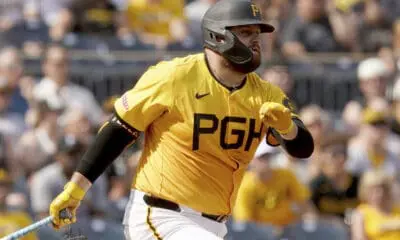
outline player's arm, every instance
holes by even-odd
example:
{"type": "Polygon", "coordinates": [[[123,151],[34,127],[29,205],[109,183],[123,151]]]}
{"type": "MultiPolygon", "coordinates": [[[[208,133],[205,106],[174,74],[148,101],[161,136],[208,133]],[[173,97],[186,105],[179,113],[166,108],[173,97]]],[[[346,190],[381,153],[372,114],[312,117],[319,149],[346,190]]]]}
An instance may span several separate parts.
{"type": "Polygon", "coordinates": [[[75,214],[80,202],[92,184],[105,170],[122,152],[126,147],[132,143],[139,137],[140,133],[145,131],[150,124],[165,113],[169,111],[174,101],[174,94],[172,80],[174,79],[175,69],[167,64],[160,64],[151,68],[143,74],[134,87],[117,100],[114,105],[115,113],[113,117],[103,125],[92,144],[84,155],[78,166],[77,170],[70,181],[66,185],[63,192],[54,199],[50,206],[50,215],[54,217],[53,222],[55,227],[58,228],[70,223],[76,221],[75,214]],[[72,214],[72,220],[59,220],[59,212],[65,208],[69,209],[72,214]]]}
{"type": "Polygon", "coordinates": [[[275,129],[271,129],[272,133],[275,138],[286,151],[292,156],[298,158],[306,158],[310,157],[313,152],[314,148],[314,144],[313,139],[310,133],[306,128],[303,123],[299,118],[291,118],[292,129],[287,133],[282,133],[275,129]]]}
{"type": "Polygon", "coordinates": [[[308,158],[312,154],[314,147],[313,139],[310,133],[306,128],[301,120],[296,116],[292,115],[291,110],[282,104],[274,102],[265,102],[260,109],[260,117],[263,121],[265,125],[269,126],[267,134],[267,143],[276,142],[271,145],[280,145],[292,156],[298,158],[308,158]]]}
{"type": "Polygon", "coordinates": [[[266,98],[259,111],[260,115],[260,118],[268,128],[267,133],[267,142],[269,145],[276,146],[280,145],[285,149],[287,153],[296,158],[306,158],[310,157],[314,149],[314,144],[313,139],[310,133],[306,128],[303,123],[295,112],[295,108],[291,101],[283,92],[280,88],[271,84],[267,84],[265,90],[266,90],[265,94],[266,98]]]}
{"type": "Polygon", "coordinates": [[[59,228],[65,225],[76,221],[76,211],[81,201],[93,183],[110,165],[122,152],[125,148],[135,141],[140,136],[140,131],[139,131],[125,123],[115,114],[112,118],[103,125],[92,144],[84,155],[71,179],[65,187],[63,192],[50,204],[50,215],[54,217],[53,222],[55,228],[59,228]],[[72,213],[72,219],[59,219],[59,212],[66,207],[72,213]]]}

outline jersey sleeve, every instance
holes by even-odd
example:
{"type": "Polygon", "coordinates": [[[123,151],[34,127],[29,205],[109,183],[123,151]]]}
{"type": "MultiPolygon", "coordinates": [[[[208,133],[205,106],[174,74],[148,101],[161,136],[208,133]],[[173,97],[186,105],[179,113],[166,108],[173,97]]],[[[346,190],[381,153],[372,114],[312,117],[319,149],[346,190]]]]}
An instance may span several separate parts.
{"type": "Polygon", "coordinates": [[[174,69],[169,69],[168,66],[161,66],[159,65],[152,67],[146,72],[142,76],[138,81],[135,87],[125,93],[116,101],[114,106],[116,114],[127,124],[140,131],[145,131],[150,124],[159,117],[171,109],[174,99],[172,86],[174,69]]]}
{"type": "MultiPolygon", "coordinates": [[[[267,89],[267,93],[268,99],[267,97],[266,102],[275,102],[283,105],[289,109],[291,110],[292,119],[293,118],[298,118],[300,117],[296,114],[296,110],[295,106],[291,100],[285,94],[280,88],[274,85],[270,84],[269,85],[269,89],[267,89]]],[[[271,129],[268,129],[266,139],[268,144],[272,146],[277,146],[280,144],[279,143],[275,138],[270,130],[271,129]]]]}

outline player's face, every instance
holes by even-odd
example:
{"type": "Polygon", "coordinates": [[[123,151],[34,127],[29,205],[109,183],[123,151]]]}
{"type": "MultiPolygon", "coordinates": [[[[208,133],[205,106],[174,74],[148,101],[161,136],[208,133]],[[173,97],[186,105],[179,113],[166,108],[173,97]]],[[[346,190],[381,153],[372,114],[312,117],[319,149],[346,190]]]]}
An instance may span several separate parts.
{"type": "MultiPolygon", "coordinates": [[[[251,63],[250,66],[247,66],[248,69],[235,69],[240,72],[247,73],[253,71],[258,68],[261,62],[261,31],[259,26],[257,25],[248,25],[246,26],[242,26],[234,27],[230,29],[245,46],[249,48],[253,55],[253,58],[251,63]]],[[[233,67],[240,68],[239,66],[235,66],[233,67]]]]}

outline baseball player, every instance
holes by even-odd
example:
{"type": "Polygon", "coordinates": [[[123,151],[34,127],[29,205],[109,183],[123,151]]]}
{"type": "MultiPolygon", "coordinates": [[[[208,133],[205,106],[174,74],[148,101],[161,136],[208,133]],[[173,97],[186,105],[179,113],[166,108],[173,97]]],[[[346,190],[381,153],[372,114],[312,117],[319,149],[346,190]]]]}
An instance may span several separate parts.
{"type": "Polygon", "coordinates": [[[182,239],[203,240],[222,239],[227,232],[225,222],[231,213],[242,178],[257,147],[266,134],[270,145],[280,145],[290,154],[301,159],[311,156],[314,147],[312,137],[299,118],[290,111],[290,101],[279,88],[261,79],[254,71],[261,63],[260,34],[271,32],[275,29],[262,20],[260,9],[248,0],[220,0],[207,11],[202,22],[205,52],[163,62],[151,67],[144,73],[135,86],[115,102],[115,114],[100,130],[94,142],[82,159],[76,171],[62,193],[54,199],[50,207],[50,213],[54,218],[53,222],[55,229],[76,221],[75,214],[80,202],[92,184],[124,149],[136,140],[142,132],[145,136],[143,153],[132,186],[132,191],[123,222],[127,239],[148,240],[178,240],[182,239]],[[65,208],[69,209],[73,216],[71,220],[59,218],[59,211],[65,208]]]}

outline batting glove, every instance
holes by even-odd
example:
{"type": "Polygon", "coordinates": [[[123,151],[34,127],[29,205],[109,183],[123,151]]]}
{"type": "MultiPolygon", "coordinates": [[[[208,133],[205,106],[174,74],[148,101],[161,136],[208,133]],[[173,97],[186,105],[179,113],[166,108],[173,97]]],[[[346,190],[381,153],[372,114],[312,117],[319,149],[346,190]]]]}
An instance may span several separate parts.
{"type": "Polygon", "coordinates": [[[287,134],[292,130],[294,126],[294,122],[292,120],[291,115],[291,111],[283,105],[278,103],[272,102],[265,102],[261,107],[259,113],[262,120],[264,124],[275,129],[279,133],[282,135],[287,134]]]}
{"type": "Polygon", "coordinates": [[[55,229],[59,229],[65,226],[76,222],[76,211],[79,206],[81,201],[84,197],[86,193],[80,186],[73,182],[69,182],[64,186],[64,191],[57,196],[52,202],[50,206],[50,214],[53,218],[53,226],[55,229]],[[60,213],[62,209],[67,209],[70,214],[71,218],[60,218],[60,213]]]}

